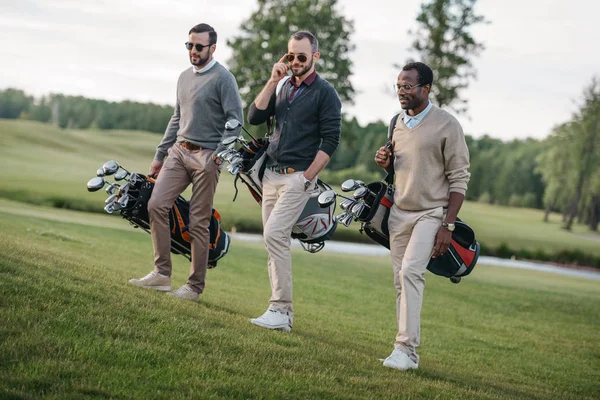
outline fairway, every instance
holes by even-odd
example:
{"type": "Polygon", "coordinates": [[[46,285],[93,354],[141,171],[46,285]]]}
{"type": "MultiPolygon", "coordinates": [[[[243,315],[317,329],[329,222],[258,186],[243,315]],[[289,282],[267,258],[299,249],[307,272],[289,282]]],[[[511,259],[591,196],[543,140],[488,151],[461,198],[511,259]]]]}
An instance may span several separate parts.
{"type": "MultiPolygon", "coordinates": [[[[249,324],[248,319],[264,312],[270,292],[263,245],[233,241],[229,254],[208,274],[207,287],[198,304],[186,302],[126,284],[129,278],[146,274],[153,264],[150,237],[135,230],[120,218],[23,204],[0,200],[0,376],[0,398],[257,398],[290,399],[324,398],[341,399],[383,398],[504,399],[594,399],[600,391],[600,282],[542,273],[481,266],[458,286],[428,274],[423,311],[421,361],[418,371],[404,372],[382,368],[380,360],[391,352],[395,333],[395,296],[389,259],[294,251],[295,328],[291,333],[268,331],[249,324]]],[[[183,257],[174,257],[174,287],[185,282],[189,265],[183,257]]]]}
{"type": "MultiPolygon", "coordinates": [[[[26,121],[0,119],[0,132],[2,140],[0,148],[0,168],[11,173],[4,174],[0,186],[0,198],[41,205],[103,213],[105,192],[91,193],[86,191],[85,184],[105,161],[114,159],[131,171],[146,173],[162,135],[133,131],[62,130],[52,125],[26,121]]],[[[561,228],[561,215],[552,214],[549,223],[542,223],[543,211],[530,209],[504,207],[466,201],[459,216],[473,227],[480,242],[490,248],[496,248],[503,243],[512,249],[523,249],[532,252],[540,250],[548,254],[553,254],[562,250],[578,250],[600,258],[600,235],[590,232],[584,225],[574,225],[574,233],[585,234],[589,238],[582,238],[561,228]]],[[[214,204],[223,217],[223,227],[228,230],[234,226],[238,231],[261,232],[260,208],[250,195],[243,183],[238,182],[239,193],[236,202],[232,201],[235,194],[233,177],[223,169],[214,204]]],[[[340,226],[334,235],[335,240],[361,241],[372,243],[368,237],[358,232],[359,225],[355,223],[348,228],[340,226]]],[[[188,189],[183,195],[189,199],[192,190],[188,189]]]]}

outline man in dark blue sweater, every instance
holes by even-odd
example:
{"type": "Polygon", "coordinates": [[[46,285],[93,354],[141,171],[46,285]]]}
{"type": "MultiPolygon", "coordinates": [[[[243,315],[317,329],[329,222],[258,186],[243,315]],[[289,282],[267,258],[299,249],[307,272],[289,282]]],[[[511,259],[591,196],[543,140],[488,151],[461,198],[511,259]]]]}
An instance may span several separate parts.
{"type": "Polygon", "coordinates": [[[271,116],[275,115],[275,130],[269,141],[267,165],[263,179],[262,218],[265,243],[268,253],[268,269],[272,292],[267,311],[262,316],[250,320],[253,324],[270,329],[290,331],[293,323],[292,288],[292,267],[290,247],[292,229],[311,195],[316,189],[317,174],[324,168],[339,145],[341,130],[341,102],[334,87],[316,73],[314,63],[319,59],[318,42],[314,35],[307,31],[300,31],[293,35],[288,44],[288,53],[273,66],[270,79],[250,107],[248,114],[249,124],[256,125],[266,122],[271,116]],[[289,69],[292,73],[291,79],[286,76],[289,69]]]}

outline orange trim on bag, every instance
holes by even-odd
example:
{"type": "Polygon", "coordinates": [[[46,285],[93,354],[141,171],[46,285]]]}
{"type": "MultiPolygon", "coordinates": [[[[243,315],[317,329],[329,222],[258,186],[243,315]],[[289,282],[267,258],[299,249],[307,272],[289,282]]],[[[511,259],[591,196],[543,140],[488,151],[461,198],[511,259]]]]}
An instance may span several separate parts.
{"type": "MultiPolygon", "coordinates": [[[[177,217],[177,221],[179,224],[181,232],[182,237],[185,241],[190,242],[190,236],[189,232],[184,232],[185,225],[180,212],[177,206],[175,204],[173,208],[174,209],[177,217]]],[[[172,233],[174,234],[176,233],[175,226],[174,227],[172,233]]]]}

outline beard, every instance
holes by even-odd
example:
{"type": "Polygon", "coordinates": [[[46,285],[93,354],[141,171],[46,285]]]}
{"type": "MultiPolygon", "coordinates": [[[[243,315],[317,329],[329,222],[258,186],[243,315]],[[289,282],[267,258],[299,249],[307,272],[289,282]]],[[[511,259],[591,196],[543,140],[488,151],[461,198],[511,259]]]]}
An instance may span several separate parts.
{"type": "Polygon", "coordinates": [[[301,69],[297,72],[296,73],[292,67],[292,74],[299,77],[305,74],[311,69],[313,65],[313,61],[311,57],[310,62],[310,63],[305,67],[301,69]]]}
{"type": "Polygon", "coordinates": [[[198,61],[194,62],[193,59],[192,55],[189,56],[190,62],[191,64],[195,66],[199,66],[205,64],[208,60],[210,56],[210,54],[207,54],[206,57],[201,57],[199,56],[197,57],[198,61]]]}
{"type": "Polygon", "coordinates": [[[400,102],[403,110],[407,111],[412,109],[413,110],[418,108],[423,104],[423,100],[412,97],[407,97],[401,96],[403,97],[399,97],[400,102]]]}

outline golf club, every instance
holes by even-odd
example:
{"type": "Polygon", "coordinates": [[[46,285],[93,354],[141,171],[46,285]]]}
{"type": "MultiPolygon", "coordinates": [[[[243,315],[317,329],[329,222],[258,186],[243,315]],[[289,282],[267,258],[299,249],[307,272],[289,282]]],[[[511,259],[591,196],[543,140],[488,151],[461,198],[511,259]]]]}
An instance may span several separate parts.
{"type": "Polygon", "coordinates": [[[230,119],[232,120],[227,121],[225,125],[225,129],[230,131],[235,129],[238,127],[242,127],[240,128],[249,135],[252,139],[254,141],[256,140],[246,129],[241,122],[235,119],[230,119]]]}
{"type": "Polygon", "coordinates": [[[115,181],[120,181],[127,178],[130,174],[129,172],[121,167],[116,173],[115,171],[114,177],[115,181]]]}
{"type": "Polygon", "coordinates": [[[118,170],[120,166],[119,165],[116,161],[112,160],[105,162],[102,168],[103,169],[104,175],[110,175],[114,174],[118,170]]]}
{"type": "Polygon", "coordinates": [[[106,182],[103,177],[99,176],[98,176],[91,179],[87,182],[87,190],[90,192],[94,192],[100,190],[106,183],[106,182]]]}

